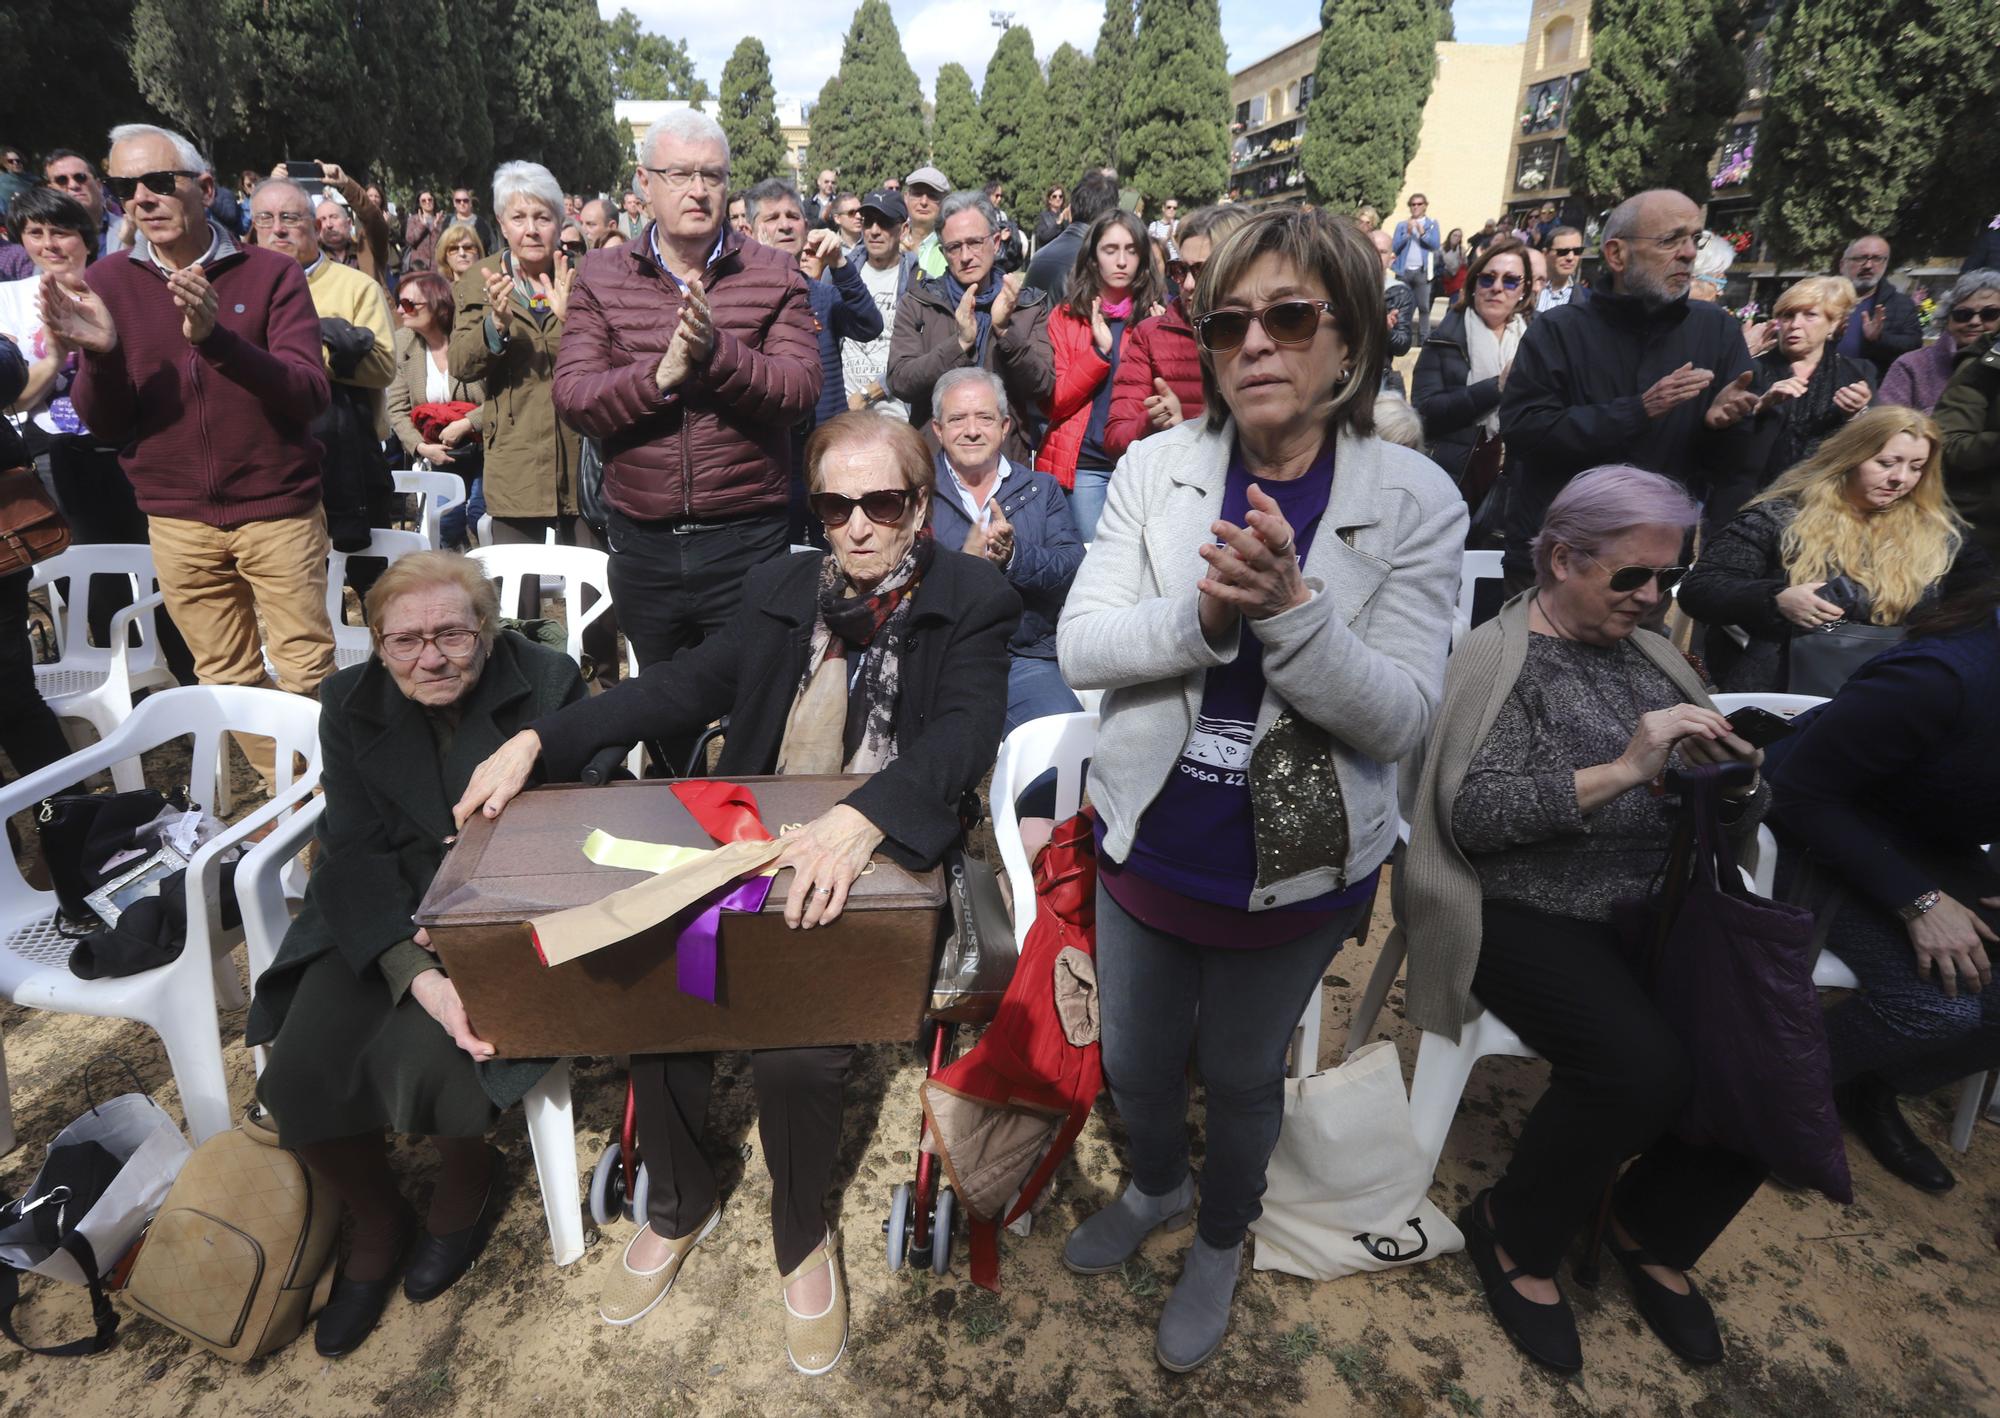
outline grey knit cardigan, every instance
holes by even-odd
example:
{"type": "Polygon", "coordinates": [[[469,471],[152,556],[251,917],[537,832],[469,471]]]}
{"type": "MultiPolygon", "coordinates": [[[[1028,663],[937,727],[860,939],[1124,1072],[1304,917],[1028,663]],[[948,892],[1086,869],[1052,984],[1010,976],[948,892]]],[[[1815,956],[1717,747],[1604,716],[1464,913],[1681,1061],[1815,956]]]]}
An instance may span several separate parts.
{"type": "MultiPolygon", "coordinates": [[[[1452,809],[1471,762],[1521,675],[1529,643],[1529,608],[1537,593],[1531,590],[1509,601],[1498,616],[1464,636],[1447,661],[1444,695],[1428,744],[1412,812],[1410,843],[1390,882],[1396,927],[1385,949],[1394,957],[1402,946],[1407,952],[1406,1014],[1419,1029],[1458,1041],[1464,1023],[1479,1012],[1470,991],[1481,948],[1482,894],[1478,873],[1452,838],[1452,809]]],[[[1639,631],[1632,641],[1686,695],[1686,703],[1714,707],[1700,680],[1681,653],[1663,636],[1639,631]]]]}

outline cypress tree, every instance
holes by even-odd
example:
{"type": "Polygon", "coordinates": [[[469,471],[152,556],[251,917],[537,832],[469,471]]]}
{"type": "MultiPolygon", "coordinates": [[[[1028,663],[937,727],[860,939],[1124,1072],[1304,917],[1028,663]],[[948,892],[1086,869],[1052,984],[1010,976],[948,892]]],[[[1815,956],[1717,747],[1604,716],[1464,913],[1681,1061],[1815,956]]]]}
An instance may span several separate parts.
{"type": "Polygon", "coordinates": [[[980,169],[986,140],[978,99],[967,71],[959,63],[947,63],[940,67],[937,77],[935,111],[931,134],[931,162],[956,182],[980,169]]]}
{"type": "MultiPolygon", "coordinates": [[[[5,141],[21,145],[24,157],[63,145],[94,153],[102,148],[106,132],[113,122],[165,119],[191,129],[191,122],[171,119],[143,96],[136,71],[128,56],[139,29],[132,0],[9,0],[0,7],[0,56],[5,56],[5,141]]],[[[197,92],[186,63],[179,65],[172,86],[177,92],[197,92]]],[[[178,16],[182,31],[214,27],[210,16],[178,16]]],[[[150,28],[156,37],[165,31],[168,11],[155,3],[150,28]]],[[[213,85],[226,95],[231,89],[224,82],[213,85]]],[[[212,50],[205,58],[215,64],[212,50]]]]}
{"type": "Polygon", "coordinates": [[[1075,183],[1086,165],[1110,165],[1122,172],[1123,112],[1127,87],[1131,79],[1137,17],[1137,0],[1105,0],[1105,13],[1091,58],[1083,163],[1059,171],[1057,177],[1065,183],[1075,183]]]}
{"type": "Polygon", "coordinates": [[[1048,149],[1042,184],[1037,190],[1019,192],[1014,201],[1022,211],[1039,211],[1040,198],[1050,185],[1073,183],[1094,154],[1089,115],[1090,87],[1093,75],[1091,60],[1067,42],[1056,49],[1048,64],[1047,103],[1048,149]]]}
{"type": "Polygon", "coordinates": [[[1705,202],[1711,165],[1729,121],[1740,106],[1744,94],[1743,18],[1739,0],[1592,0],[1592,65],[1569,123],[1570,186],[1605,205],[1651,187],[1671,187],[1705,202]]]}
{"type": "MultiPolygon", "coordinates": [[[[167,0],[140,0],[133,6],[128,71],[149,105],[168,125],[187,133],[221,171],[228,169],[225,157],[242,157],[243,96],[236,80],[243,67],[245,36],[238,19],[219,6],[186,6],[167,0]]],[[[36,34],[45,41],[63,30],[52,18],[46,26],[36,26],[36,34]]],[[[0,40],[12,19],[0,14],[0,40]]],[[[42,72],[39,65],[29,64],[28,74],[42,72]]],[[[15,54],[33,53],[16,48],[15,54]]]]}
{"type": "Polygon", "coordinates": [[[1953,0],[1913,0],[1874,9],[1845,0],[1798,0],[1775,20],[1769,38],[1772,73],[1751,179],[1762,198],[1759,232],[1779,261],[1830,263],[1857,234],[1881,231],[1897,246],[1896,257],[1962,253],[1971,234],[1991,217],[2000,183],[2000,143],[1992,119],[1993,94],[2000,91],[2000,7],[1953,0]]]}
{"type": "Polygon", "coordinates": [[[488,111],[494,127],[494,156],[499,160],[533,160],[548,166],[567,191],[615,187],[628,163],[629,146],[615,123],[610,65],[604,27],[591,0],[484,0],[490,7],[486,21],[493,51],[503,58],[497,71],[511,80],[488,92],[488,111]]]}
{"type": "Polygon", "coordinates": [[[1323,0],[1321,42],[1314,74],[1314,98],[1301,151],[1301,162],[1311,200],[1345,212],[1365,203],[1386,211],[1393,205],[1418,142],[1423,112],[1435,77],[1437,41],[1449,27],[1449,10],[1429,0],[1323,0]]]}
{"type": "Polygon", "coordinates": [[[273,156],[334,161],[360,172],[373,160],[376,139],[386,111],[365,86],[351,7],[340,0],[226,0],[222,23],[233,25],[245,39],[247,59],[231,67],[242,92],[242,124],[235,143],[221,141],[248,166],[263,167],[273,156]]]}
{"type": "Polygon", "coordinates": [[[1122,110],[1123,131],[1118,150],[1129,160],[1132,181],[1156,212],[1163,199],[1174,196],[1195,206],[1213,200],[1226,186],[1229,169],[1230,78],[1216,0],[1141,0],[1139,25],[1122,110]]]}
{"type": "Polygon", "coordinates": [[[464,65],[437,65],[437,55],[455,53],[447,0],[355,0],[365,89],[357,103],[375,102],[384,116],[368,173],[418,185],[438,183],[471,166],[485,164],[490,156],[490,127],[465,121],[476,111],[483,122],[483,79],[477,108],[466,102],[464,65]],[[473,146],[484,133],[484,146],[473,146]]]}
{"type": "Polygon", "coordinates": [[[1045,86],[1027,26],[1011,26],[1002,34],[986,72],[979,108],[986,135],[982,160],[976,169],[961,174],[945,170],[954,183],[967,187],[978,187],[988,180],[1002,180],[1010,194],[1037,191],[1048,159],[1049,127],[1045,86]]]}
{"type": "Polygon", "coordinates": [[[730,143],[732,186],[747,187],[771,177],[791,176],[784,139],[775,110],[775,95],[768,56],[760,40],[747,36],[740,41],[724,69],[721,80],[717,117],[730,143]]]}
{"type": "Polygon", "coordinates": [[[886,177],[901,178],[923,162],[928,148],[922,121],[920,87],[904,53],[888,0],[862,0],[844,39],[839,70],[822,89],[812,119],[812,161],[815,167],[835,167],[864,188],[879,186],[886,177]]]}

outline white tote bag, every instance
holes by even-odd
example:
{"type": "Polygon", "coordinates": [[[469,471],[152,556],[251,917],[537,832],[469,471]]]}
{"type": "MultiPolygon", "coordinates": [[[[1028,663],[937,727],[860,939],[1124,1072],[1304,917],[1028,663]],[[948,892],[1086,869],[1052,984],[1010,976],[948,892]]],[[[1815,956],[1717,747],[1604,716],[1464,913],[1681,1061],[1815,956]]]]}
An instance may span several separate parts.
{"type": "Polygon", "coordinates": [[[1254,1267],[1325,1280],[1357,1272],[1389,1270],[1463,1249],[1463,1235],[1426,1196],[1432,1175],[1414,1137],[1399,1059],[1393,1041],[1382,1040],[1362,1048],[1336,1068],[1286,1083],[1282,1130],[1268,1169],[1262,1216],[1250,1227],[1256,1235],[1254,1267]]]}

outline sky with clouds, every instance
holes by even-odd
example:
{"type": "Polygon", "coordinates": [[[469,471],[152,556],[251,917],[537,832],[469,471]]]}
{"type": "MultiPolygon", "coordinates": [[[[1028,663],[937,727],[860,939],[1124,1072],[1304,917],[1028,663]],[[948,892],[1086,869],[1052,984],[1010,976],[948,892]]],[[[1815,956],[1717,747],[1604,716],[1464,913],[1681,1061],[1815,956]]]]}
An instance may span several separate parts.
{"type": "MultiPolygon", "coordinates": [[[[688,42],[700,74],[714,88],[751,15],[772,60],[775,87],[782,97],[813,98],[838,65],[841,41],[854,13],[846,0],[758,0],[748,5],[692,6],[672,0],[598,0],[606,17],[631,7],[647,30],[688,42]]],[[[906,54],[929,97],[938,67],[953,60],[966,66],[978,85],[998,37],[990,18],[995,9],[1010,11],[1016,24],[1029,26],[1043,61],[1065,41],[1090,52],[1104,13],[1097,0],[890,0],[906,54]]],[[[1319,0],[1221,0],[1222,26],[1233,70],[1310,34],[1318,26],[1319,0]]],[[[1455,0],[1456,38],[1465,43],[1512,43],[1524,38],[1531,0],[1455,0]]]]}

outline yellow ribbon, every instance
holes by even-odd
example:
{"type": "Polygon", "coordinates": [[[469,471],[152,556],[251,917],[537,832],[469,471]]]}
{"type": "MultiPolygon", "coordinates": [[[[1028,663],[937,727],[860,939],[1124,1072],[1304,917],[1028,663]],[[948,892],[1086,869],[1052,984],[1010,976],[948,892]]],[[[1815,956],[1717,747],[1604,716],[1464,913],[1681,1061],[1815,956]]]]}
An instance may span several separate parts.
{"type": "Polygon", "coordinates": [[[582,849],[585,856],[596,865],[659,874],[699,859],[715,849],[689,846],[679,846],[621,838],[595,828],[587,838],[582,849]]]}

